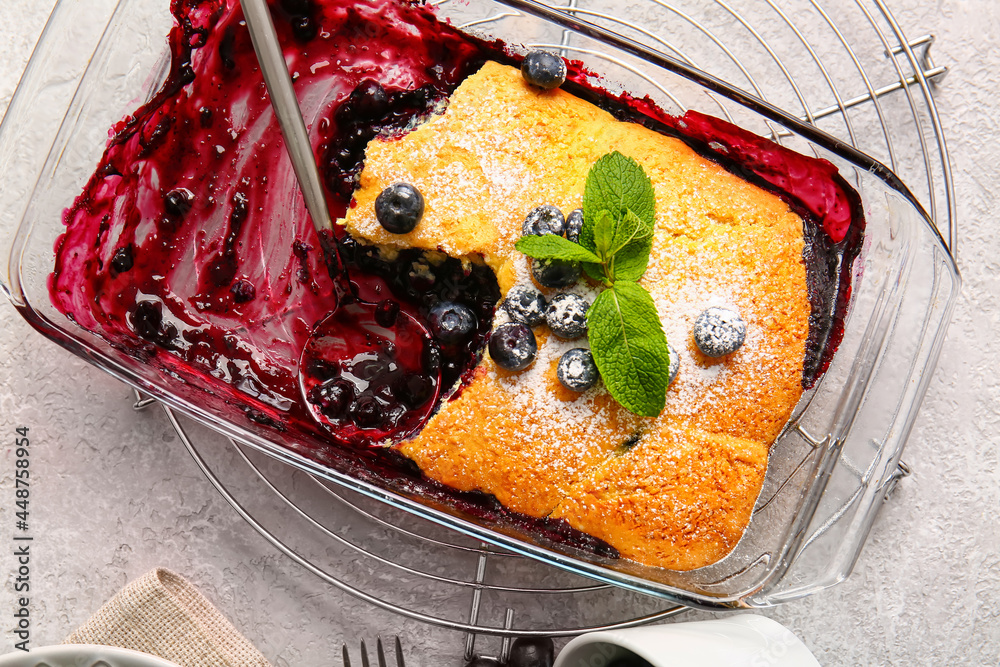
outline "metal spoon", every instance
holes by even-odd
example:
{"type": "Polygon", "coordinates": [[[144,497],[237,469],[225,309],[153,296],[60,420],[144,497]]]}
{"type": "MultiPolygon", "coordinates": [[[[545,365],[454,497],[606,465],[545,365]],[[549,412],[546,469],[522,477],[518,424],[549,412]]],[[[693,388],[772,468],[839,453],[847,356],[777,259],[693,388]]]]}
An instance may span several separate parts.
{"type": "Polygon", "coordinates": [[[334,427],[338,436],[349,441],[381,442],[386,439],[401,439],[420,426],[433,408],[440,390],[440,370],[428,361],[432,338],[426,327],[405,312],[395,312],[358,298],[352,289],[347,268],[339,254],[323,189],[308,134],[266,0],[240,0],[254,48],[285,143],[310,216],[325,251],[336,298],[330,313],[316,325],[301,354],[299,366],[300,389],[313,417],[322,424],[334,427]],[[384,362],[388,375],[399,379],[400,373],[427,377],[433,384],[429,397],[418,405],[407,405],[404,413],[385,405],[384,396],[392,394],[392,388],[382,388],[382,404],[362,394],[378,379],[364,376],[373,368],[384,362]],[[358,409],[358,404],[365,400],[368,404],[358,409]]]}

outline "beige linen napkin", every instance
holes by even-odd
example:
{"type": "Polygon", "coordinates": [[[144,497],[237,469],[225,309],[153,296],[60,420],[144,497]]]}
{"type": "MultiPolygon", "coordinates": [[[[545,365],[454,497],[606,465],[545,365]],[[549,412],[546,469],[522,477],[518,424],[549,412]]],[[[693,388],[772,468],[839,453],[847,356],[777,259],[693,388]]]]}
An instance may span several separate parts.
{"type": "Polygon", "coordinates": [[[187,667],[269,667],[267,660],[211,603],[186,580],[169,570],[158,568],[129,584],[109,601],[92,617],[64,641],[69,644],[97,644],[130,649],[154,655],[187,667]]]}

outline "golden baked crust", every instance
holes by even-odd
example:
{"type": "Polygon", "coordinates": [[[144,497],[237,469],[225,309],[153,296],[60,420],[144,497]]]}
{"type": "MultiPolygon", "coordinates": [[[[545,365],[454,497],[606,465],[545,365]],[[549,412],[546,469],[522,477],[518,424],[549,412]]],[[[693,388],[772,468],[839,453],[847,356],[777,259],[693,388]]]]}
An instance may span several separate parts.
{"type": "Polygon", "coordinates": [[[632,560],[678,570],[689,570],[719,560],[734,548],[749,520],[753,505],[762,485],[767,462],[767,446],[761,442],[705,432],[682,422],[667,419],[658,423],[656,429],[641,444],[588,470],[551,515],[555,518],[564,518],[577,528],[612,544],[632,560]]]}
{"type": "Polygon", "coordinates": [[[485,357],[469,386],[442,407],[418,435],[398,447],[430,477],[459,489],[493,493],[507,508],[538,517],[553,516],[616,547],[625,559],[685,571],[718,561],[733,549],[746,527],[766,472],[768,448],[786,423],[801,395],[801,375],[810,309],[803,260],[803,222],[780,199],[736,177],[676,140],[635,125],[616,121],[609,114],[561,90],[540,91],[525,84],[516,69],[489,62],[455,91],[445,113],[398,139],[371,142],[355,203],[344,222],[353,235],[383,246],[433,248],[493,267],[502,291],[530,279],[525,258],[513,248],[526,213],[541,203],[553,204],[567,212],[580,206],[587,173],[597,158],[615,149],[639,162],[650,177],[656,197],[656,233],[649,267],[641,282],[654,298],[669,340],[682,358],[681,372],[667,393],[666,408],[659,418],[639,418],[625,411],[600,387],[575,395],[555,381],[554,366],[563,352],[582,343],[563,343],[539,330],[539,355],[532,369],[507,374],[485,357]],[[697,351],[690,332],[696,315],[713,304],[734,307],[748,324],[747,341],[739,351],[721,360],[706,359],[697,351]],[[374,217],[374,200],[384,187],[404,180],[421,190],[427,203],[421,224],[407,235],[385,233],[374,217]]]}

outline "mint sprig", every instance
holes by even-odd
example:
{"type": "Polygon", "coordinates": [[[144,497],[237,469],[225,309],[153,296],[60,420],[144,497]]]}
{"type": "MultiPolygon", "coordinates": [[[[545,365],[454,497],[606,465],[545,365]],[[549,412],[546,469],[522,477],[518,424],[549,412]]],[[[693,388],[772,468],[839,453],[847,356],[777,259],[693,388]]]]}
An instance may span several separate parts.
{"type": "Polygon", "coordinates": [[[583,200],[584,223],[578,243],[552,235],[523,237],[514,245],[518,250],[534,258],[582,262],[587,274],[607,287],[589,308],[587,318],[591,351],[606,387],[619,404],[638,415],[653,417],[663,411],[669,376],[669,348],[651,294],[637,282],[646,270],[652,246],[655,223],[655,198],[650,180],[637,162],[615,151],[598,159],[588,173],[583,200]]]}

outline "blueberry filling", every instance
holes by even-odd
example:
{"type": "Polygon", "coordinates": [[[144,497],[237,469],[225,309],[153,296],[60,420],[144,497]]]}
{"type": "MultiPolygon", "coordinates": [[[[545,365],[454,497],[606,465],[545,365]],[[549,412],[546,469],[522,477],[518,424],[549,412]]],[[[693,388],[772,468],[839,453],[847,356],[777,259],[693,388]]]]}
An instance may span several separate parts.
{"type": "Polygon", "coordinates": [[[310,393],[309,400],[318,406],[323,414],[328,418],[335,421],[343,418],[347,415],[347,411],[355,398],[355,387],[350,381],[342,379],[333,379],[316,386],[310,393]]]}
{"type": "Polygon", "coordinates": [[[163,304],[158,301],[143,300],[138,302],[130,315],[131,322],[133,329],[139,337],[169,349],[175,348],[175,340],[178,334],[177,326],[171,322],[164,320],[163,311],[163,304]]]}
{"type": "Polygon", "coordinates": [[[340,376],[341,368],[339,363],[323,359],[313,359],[307,365],[306,372],[320,381],[321,383],[340,376]]]}
{"type": "Polygon", "coordinates": [[[310,0],[281,0],[281,7],[290,14],[295,15],[308,15],[311,11],[311,6],[312,4],[310,0]]]}
{"type": "Polygon", "coordinates": [[[436,102],[445,97],[447,90],[429,84],[411,90],[387,90],[380,84],[367,79],[357,85],[342,105],[333,113],[337,130],[327,142],[324,154],[324,177],[326,185],[332,194],[349,201],[358,183],[358,179],[363,163],[365,148],[372,139],[381,134],[390,135],[400,131],[416,118],[426,116],[436,102]]]}
{"type": "Polygon", "coordinates": [[[340,109],[337,114],[339,121],[355,122],[360,119],[365,120],[375,120],[381,118],[390,110],[391,102],[389,94],[381,84],[371,79],[366,79],[353,90],[348,99],[340,109]]]}

